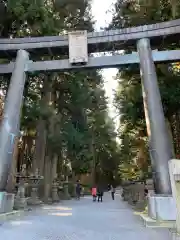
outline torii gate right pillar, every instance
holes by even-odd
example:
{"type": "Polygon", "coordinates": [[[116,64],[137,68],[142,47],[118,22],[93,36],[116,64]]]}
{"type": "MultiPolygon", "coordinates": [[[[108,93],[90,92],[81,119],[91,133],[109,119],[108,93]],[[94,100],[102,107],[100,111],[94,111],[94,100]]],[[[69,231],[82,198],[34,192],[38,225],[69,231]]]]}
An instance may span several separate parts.
{"type": "Polygon", "coordinates": [[[148,117],[149,117],[150,133],[149,140],[151,161],[152,165],[154,185],[155,185],[155,190],[157,194],[164,194],[168,195],[171,194],[171,186],[168,165],[169,160],[173,158],[172,143],[169,136],[167,126],[165,120],[161,98],[159,89],[158,84],[155,66],[153,61],[151,48],[150,45],[150,40],[145,38],[139,40],[137,44],[138,54],[139,52],[140,64],[141,76],[142,84],[146,100],[148,117]]]}

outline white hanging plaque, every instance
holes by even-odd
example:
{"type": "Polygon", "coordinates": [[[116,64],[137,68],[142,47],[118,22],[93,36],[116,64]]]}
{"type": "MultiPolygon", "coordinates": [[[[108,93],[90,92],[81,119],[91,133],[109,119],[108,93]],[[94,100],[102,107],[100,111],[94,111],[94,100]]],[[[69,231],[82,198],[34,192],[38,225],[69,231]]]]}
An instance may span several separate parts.
{"type": "Polygon", "coordinates": [[[87,35],[87,31],[73,31],[75,32],[71,32],[68,34],[69,38],[69,60],[71,64],[80,64],[78,63],[84,64],[88,62],[88,48],[87,35]]]}

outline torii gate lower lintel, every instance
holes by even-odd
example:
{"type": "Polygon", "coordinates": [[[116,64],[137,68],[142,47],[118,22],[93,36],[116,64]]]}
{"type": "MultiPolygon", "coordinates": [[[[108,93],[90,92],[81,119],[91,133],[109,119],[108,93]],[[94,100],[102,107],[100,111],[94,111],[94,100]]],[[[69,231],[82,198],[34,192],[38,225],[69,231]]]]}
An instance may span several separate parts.
{"type": "MultiPolygon", "coordinates": [[[[171,187],[168,168],[168,162],[172,157],[172,146],[169,138],[164,116],[160,94],[158,86],[154,62],[153,60],[161,62],[164,61],[169,61],[173,60],[173,53],[175,53],[175,59],[180,61],[180,52],[178,51],[174,52],[172,51],[166,54],[163,52],[151,52],[150,41],[148,38],[136,38],[138,53],[134,53],[130,55],[120,56],[105,56],[98,59],[90,58],[90,61],[83,67],[99,68],[103,67],[118,66],[122,64],[127,64],[140,63],[142,83],[146,98],[148,109],[148,114],[150,122],[151,135],[150,138],[151,152],[153,152],[151,160],[152,160],[153,172],[155,173],[154,180],[156,191],[158,193],[167,194],[171,194],[171,187]],[[93,60],[97,63],[93,65],[93,60]],[[104,60],[108,58],[110,60],[104,60]]],[[[43,62],[30,62],[28,52],[20,47],[17,53],[17,57],[15,63],[11,63],[7,65],[0,66],[0,73],[12,73],[11,81],[7,95],[7,98],[5,104],[4,117],[1,124],[0,145],[0,191],[4,191],[5,189],[10,167],[12,160],[12,151],[8,150],[14,147],[14,143],[10,137],[11,136],[17,136],[19,131],[20,111],[22,104],[23,91],[25,82],[26,71],[49,70],[53,70],[55,71],[64,69],[83,68],[78,66],[72,66],[65,60],[54,60],[46,63],[49,67],[43,68],[43,62]],[[63,68],[61,64],[64,61],[63,68]],[[61,65],[58,68],[57,64],[61,65]]],[[[178,33],[180,33],[180,28],[176,28],[178,33]]],[[[154,36],[157,38],[157,28],[154,36]]],[[[0,40],[0,52],[2,46],[0,40]]],[[[160,38],[162,35],[162,30],[160,33],[160,38]]],[[[153,35],[151,31],[151,38],[153,35]]]]}
{"type": "MultiPolygon", "coordinates": [[[[84,65],[72,65],[70,64],[68,59],[58,60],[36,61],[27,61],[26,65],[25,72],[33,72],[37,71],[40,72],[49,71],[47,72],[55,71],[59,72],[71,70],[83,69],[104,68],[118,68],[119,66],[133,64],[140,64],[139,53],[135,52],[131,54],[119,55],[108,56],[104,57],[105,56],[97,57],[89,57],[88,59],[88,63],[84,65]]],[[[154,63],[171,63],[176,62],[180,60],[180,50],[160,51],[153,50],[152,52],[152,56],[154,63]]],[[[8,74],[12,74],[15,64],[14,62],[10,62],[9,64],[0,64],[0,75],[8,74]]]]}

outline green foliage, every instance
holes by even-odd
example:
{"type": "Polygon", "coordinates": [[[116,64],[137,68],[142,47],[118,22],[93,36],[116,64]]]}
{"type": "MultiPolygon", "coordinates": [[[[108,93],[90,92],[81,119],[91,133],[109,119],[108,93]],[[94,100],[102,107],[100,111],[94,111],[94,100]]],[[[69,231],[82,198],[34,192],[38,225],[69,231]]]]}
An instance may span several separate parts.
{"type": "MultiPolygon", "coordinates": [[[[97,180],[103,177],[103,181],[110,182],[116,174],[119,155],[115,139],[116,137],[112,120],[108,118],[107,107],[107,100],[103,88],[103,80],[100,73],[94,69],[87,71],[80,71],[57,73],[37,73],[29,74],[25,88],[24,95],[24,104],[22,110],[21,129],[25,132],[35,132],[39,122],[44,121],[46,128],[42,131],[47,132],[46,147],[46,153],[50,156],[57,154],[63,166],[59,167],[66,173],[67,163],[71,165],[72,169],[75,174],[92,172],[93,163],[95,160],[95,171],[97,180]]],[[[69,30],[85,29],[93,32],[93,23],[91,13],[90,1],[81,1],[71,5],[71,1],[63,8],[59,5],[60,1],[46,0],[7,0],[6,16],[1,31],[1,37],[22,37],[37,36],[58,35],[69,30]]],[[[3,79],[1,88],[7,90],[8,80],[3,79]]],[[[37,134],[36,142],[42,140],[43,132],[37,134]],[[38,135],[42,137],[39,140],[38,135]]],[[[49,55],[40,57],[46,59],[54,59],[49,55]]],[[[45,144],[44,140],[39,145],[45,144]]]]}
{"type": "Polygon", "coordinates": [[[142,171],[139,169],[138,169],[136,165],[124,163],[125,164],[120,164],[119,169],[119,173],[121,177],[121,180],[123,181],[132,180],[130,181],[137,180],[141,180],[142,178],[142,171]]]}
{"type": "Polygon", "coordinates": [[[90,72],[86,71],[86,72],[78,74],[78,82],[68,77],[63,85],[64,92],[61,90],[61,96],[64,100],[66,97],[68,105],[64,102],[65,105],[58,105],[61,109],[61,113],[67,114],[68,109],[68,118],[64,118],[65,122],[63,126],[64,132],[64,141],[67,142],[68,156],[71,160],[73,170],[77,173],[86,173],[92,171],[92,163],[95,157],[95,163],[96,173],[99,177],[104,171],[113,173],[116,169],[117,153],[116,154],[117,149],[114,131],[111,121],[108,122],[107,107],[107,102],[104,96],[104,92],[101,84],[102,80],[100,75],[95,72],[90,72]],[[96,85],[95,81],[100,83],[96,85]]]}
{"type": "MultiPolygon", "coordinates": [[[[131,166],[135,164],[138,169],[139,167],[136,163],[139,150],[143,147],[147,152],[148,146],[146,128],[142,95],[142,90],[139,70],[139,66],[131,65],[132,66],[120,68],[117,77],[119,84],[116,94],[115,104],[121,116],[120,119],[121,126],[119,130],[119,136],[121,140],[121,165],[120,169],[123,176],[123,168],[126,173],[129,173],[133,179],[133,175],[131,171],[131,166]],[[144,146],[139,144],[140,139],[144,141],[144,146]]],[[[124,1],[118,0],[115,4],[115,8],[112,21],[109,27],[110,29],[143,25],[144,24],[150,24],[170,20],[175,16],[172,12],[176,11],[176,17],[179,18],[180,12],[177,4],[175,10],[171,2],[166,0],[156,1],[152,0],[148,1],[124,1]]],[[[175,123],[178,119],[179,105],[180,97],[178,93],[180,88],[178,77],[179,73],[178,64],[160,64],[156,67],[163,106],[166,118],[169,120],[172,130],[176,152],[179,153],[179,144],[178,146],[179,138],[178,127],[175,123]]],[[[160,49],[176,49],[180,47],[176,45],[176,39],[171,45],[165,45],[163,41],[158,48],[160,49]]],[[[132,49],[129,48],[124,51],[130,53],[132,49]]],[[[150,159],[143,155],[148,163],[150,159]]]]}

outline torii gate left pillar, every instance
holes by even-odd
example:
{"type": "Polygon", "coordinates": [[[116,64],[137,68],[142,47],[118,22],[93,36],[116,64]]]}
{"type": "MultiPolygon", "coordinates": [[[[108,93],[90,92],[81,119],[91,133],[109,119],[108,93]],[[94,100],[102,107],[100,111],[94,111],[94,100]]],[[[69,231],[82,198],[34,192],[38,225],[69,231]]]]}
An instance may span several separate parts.
{"type": "MultiPolygon", "coordinates": [[[[25,71],[29,58],[29,53],[23,50],[18,50],[17,54],[14,70],[13,70],[9,87],[5,103],[3,117],[0,128],[0,212],[6,212],[7,201],[7,195],[8,195],[5,191],[8,178],[9,172],[13,157],[13,153],[15,144],[15,138],[18,136],[19,132],[20,120],[21,110],[23,99],[23,94],[25,83],[26,75],[25,71]]],[[[8,205],[12,208],[14,204],[13,195],[11,195],[11,198],[8,196],[11,200],[12,204],[8,205]]]]}

